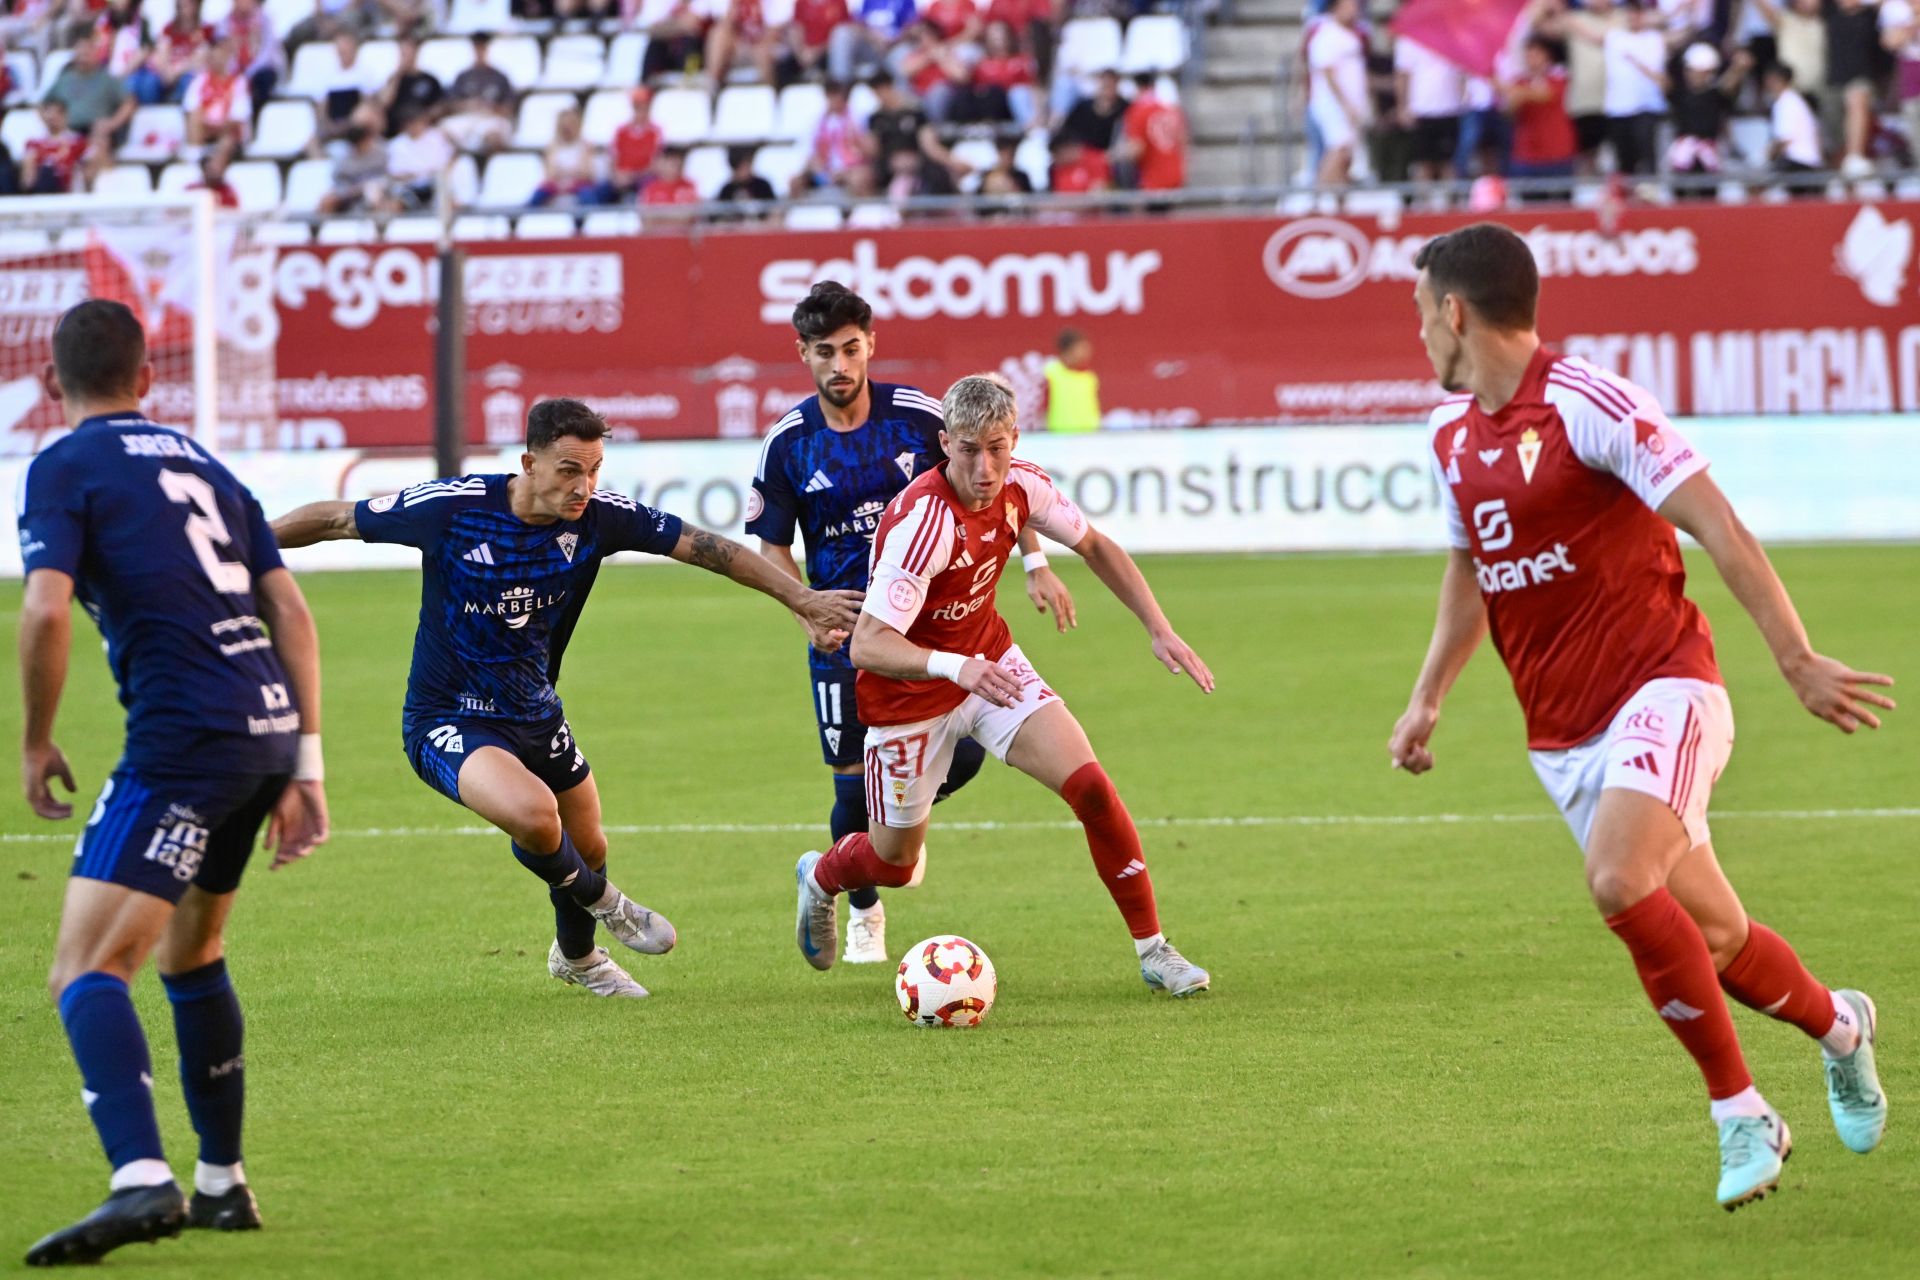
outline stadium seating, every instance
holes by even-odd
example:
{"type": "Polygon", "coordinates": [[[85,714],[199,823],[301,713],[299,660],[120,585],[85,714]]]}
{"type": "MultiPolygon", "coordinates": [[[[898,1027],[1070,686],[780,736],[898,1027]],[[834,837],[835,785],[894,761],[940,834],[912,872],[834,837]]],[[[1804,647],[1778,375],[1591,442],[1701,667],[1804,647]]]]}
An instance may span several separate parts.
{"type": "Polygon", "coordinates": [[[776,137],[776,98],[771,86],[728,86],[719,94],[709,137],[719,143],[755,142],[776,137]]]}
{"type": "Polygon", "coordinates": [[[534,88],[540,78],[541,54],[539,43],[534,37],[523,35],[511,35],[495,37],[489,46],[489,63],[505,75],[516,91],[524,92],[534,88]]]}
{"type": "Polygon", "coordinates": [[[781,140],[800,141],[810,140],[826,108],[825,92],[821,85],[807,83],[788,85],[779,95],[775,130],[773,136],[781,140]]]}
{"type": "Polygon", "coordinates": [[[1069,19],[1062,27],[1057,55],[1059,66],[1070,74],[1084,78],[1102,70],[1119,70],[1122,64],[1123,40],[1121,25],[1112,18],[1069,19]]]}
{"type": "Polygon", "coordinates": [[[37,92],[42,95],[55,84],[61,72],[72,58],[73,54],[71,49],[60,49],[49,53],[42,61],[40,66],[37,92]]]}
{"type": "Polygon", "coordinates": [[[296,99],[279,99],[266,104],[255,123],[255,130],[245,149],[249,156],[264,159],[291,160],[304,155],[317,130],[317,115],[312,102],[296,99]]]}
{"type": "Polygon", "coordinates": [[[476,202],[480,207],[501,208],[525,206],[544,177],[544,166],[541,157],[527,154],[507,152],[493,156],[486,164],[476,202]]]}
{"type": "Polygon", "coordinates": [[[126,162],[163,162],[174,157],[184,144],[186,135],[186,113],[179,107],[170,104],[138,107],[129,123],[127,143],[119,150],[117,158],[126,162]]]}
{"type": "MultiPolygon", "coordinates": [[[[296,25],[314,12],[314,0],[264,0],[262,7],[271,22],[274,31],[284,38],[296,25]]],[[[150,31],[158,28],[154,18],[156,0],[148,0],[142,7],[142,12],[149,24],[150,31]]]]}
{"type": "Polygon", "coordinates": [[[719,146],[702,146],[691,149],[687,157],[684,176],[694,184],[703,199],[714,199],[732,175],[724,147],[719,146]]]}
{"type": "Polygon", "coordinates": [[[14,157],[22,157],[27,143],[47,135],[46,127],[38,111],[31,107],[19,107],[8,111],[0,124],[0,141],[14,157]]]}
{"type": "Polygon", "coordinates": [[[712,127],[711,100],[704,91],[690,88],[667,88],[654,95],[651,118],[669,143],[687,145],[699,143],[707,137],[712,127]]]}
{"type": "Polygon", "coordinates": [[[463,214],[455,218],[451,230],[455,240],[461,242],[510,239],[512,235],[511,219],[504,215],[463,214]]]}
{"type": "Polygon", "coordinates": [[[631,119],[633,110],[627,90],[608,90],[595,91],[588,97],[583,116],[583,137],[598,146],[609,146],[619,127],[631,119]]]}
{"type": "Polygon", "coordinates": [[[810,159],[810,148],[804,144],[763,146],[755,154],[754,172],[768,181],[778,196],[785,197],[795,177],[807,169],[810,159]]]}
{"type": "Polygon", "coordinates": [[[227,180],[237,196],[242,210],[247,212],[272,211],[281,207],[283,194],[281,172],[278,164],[263,160],[250,160],[232,164],[227,171],[227,180]]]}
{"type": "Polygon", "coordinates": [[[841,209],[836,205],[803,203],[795,205],[787,210],[784,220],[785,227],[790,230],[837,230],[842,227],[844,219],[841,209]]]}
{"type": "Polygon", "coordinates": [[[38,254],[47,252],[51,243],[45,231],[21,229],[0,229],[0,258],[24,254],[38,254]]]}
{"type": "Polygon", "coordinates": [[[450,0],[445,28],[449,32],[466,35],[484,31],[496,31],[513,26],[510,0],[450,0]]]}
{"type": "Polygon", "coordinates": [[[318,208],[320,200],[332,187],[332,162],[324,159],[309,159],[296,162],[287,172],[284,201],[287,212],[299,214],[314,213],[318,208]]]}
{"type": "Polygon", "coordinates": [[[144,164],[120,164],[102,172],[93,180],[91,192],[103,199],[119,201],[141,201],[153,195],[153,185],[150,172],[144,164]]]}
{"type": "Polygon", "coordinates": [[[574,216],[568,212],[544,211],[523,215],[515,221],[513,232],[516,239],[570,239],[576,235],[578,229],[574,216]]]}
{"type": "Polygon", "coordinates": [[[253,232],[256,243],[263,245],[296,246],[310,244],[313,238],[313,227],[304,221],[276,221],[264,221],[256,225],[253,232]]]}
{"type": "Polygon", "coordinates": [[[441,36],[427,40],[422,44],[418,57],[418,66],[438,79],[444,87],[449,87],[456,78],[473,64],[474,58],[472,42],[468,37],[441,36]]]}
{"type": "Polygon", "coordinates": [[[200,166],[184,160],[165,165],[154,185],[155,194],[162,196],[175,196],[184,193],[200,179],[200,166]]]}
{"type": "Polygon", "coordinates": [[[614,37],[608,48],[600,83],[602,87],[625,90],[640,83],[645,51],[648,41],[645,33],[638,31],[623,31],[614,37]]]}
{"type": "Polygon", "coordinates": [[[588,236],[605,237],[624,236],[638,234],[642,229],[642,221],[637,210],[626,208],[593,210],[586,213],[582,221],[582,233],[588,236]]]}
{"type": "Polygon", "coordinates": [[[361,218],[337,218],[320,223],[314,231],[314,242],[325,245],[372,244],[380,239],[379,227],[372,220],[361,218]]]}
{"type": "Polygon", "coordinates": [[[586,91],[598,85],[605,71],[605,47],[600,37],[592,35],[561,35],[549,42],[539,83],[540,89],[586,91]]]}
{"type": "Polygon", "coordinates": [[[3,100],[5,106],[33,103],[37,98],[38,78],[38,60],[32,52],[24,50],[6,50],[5,61],[13,85],[3,100]]]}
{"type": "Polygon", "coordinates": [[[578,108],[578,98],[572,93],[539,92],[529,94],[521,101],[514,146],[534,150],[544,149],[554,137],[556,120],[562,112],[578,108]]]}
{"type": "Polygon", "coordinates": [[[392,218],[385,225],[382,238],[388,243],[405,244],[435,244],[439,241],[440,223],[438,218],[428,215],[406,215],[392,218]]]}
{"type": "Polygon", "coordinates": [[[1176,70],[1185,62],[1188,50],[1185,26],[1180,16],[1169,14],[1148,14],[1137,17],[1127,26],[1118,67],[1130,74],[1145,72],[1166,72],[1176,70]]]}

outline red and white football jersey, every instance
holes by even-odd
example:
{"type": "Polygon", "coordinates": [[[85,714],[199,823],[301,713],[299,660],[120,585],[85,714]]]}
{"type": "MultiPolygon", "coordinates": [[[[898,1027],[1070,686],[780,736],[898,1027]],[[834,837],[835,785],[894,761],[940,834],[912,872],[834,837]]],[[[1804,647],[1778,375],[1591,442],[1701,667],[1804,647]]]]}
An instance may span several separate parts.
{"type": "Polygon", "coordinates": [[[1636,690],[1654,678],[1681,676],[1720,683],[1708,622],[1684,593],[1685,573],[1675,529],[1655,511],[1675,490],[1709,464],[1676,430],[1649,392],[1577,358],[1561,358],[1543,348],[1535,356],[1512,402],[1494,416],[1483,413],[1470,395],[1450,398],[1432,414],[1434,461],[1453,547],[1471,552],[1495,645],[1513,678],[1533,750],[1565,750],[1601,733],[1636,690]]]}
{"type": "MultiPolygon", "coordinates": [[[[863,609],[923,647],[998,661],[1012,644],[1010,630],[994,606],[994,588],[1026,525],[1067,547],[1075,546],[1089,528],[1080,508],[1059,492],[1043,469],[1015,459],[1001,495],[984,511],[968,510],[947,480],[945,463],[920,475],[896,496],[882,514],[874,537],[870,580],[863,609]]],[[[944,715],[968,698],[967,692],[948,680],[899,680],[861,669],[855,680],[860,720],[870,726],[908,724],[944,715]]]]}

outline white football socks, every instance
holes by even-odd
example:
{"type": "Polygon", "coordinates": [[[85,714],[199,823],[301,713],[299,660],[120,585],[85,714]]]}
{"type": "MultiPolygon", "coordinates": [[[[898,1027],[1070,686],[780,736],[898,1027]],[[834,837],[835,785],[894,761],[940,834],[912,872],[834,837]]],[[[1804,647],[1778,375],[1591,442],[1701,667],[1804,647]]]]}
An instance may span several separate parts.
{"type": "Polygon", "coordinates": [[[1143,957],[1151,950],[1165,941],[1164,934],[1157,932],[1149,937],[1134,939],[1137,956],[1143,957]]]}
{"type": "Polygon", "coordinates": [[[126,1189],[167,1184],[173,1181],[173,1174],[166,1161],[159,1159],[135,1159],[113,1170],[110,1181],[110,1190],[115,1192],[126,1189]]]}
{"type": "Polygon", "coordinates": [[[1843,1058],[1851,1054],[1859,1047],[1860,1039],[1864,1032],[1854,1009],[1836,992],[1830,992],[1836,1019],[1829,1031],[1819,1039],[1823,1055],[1829,1059],[1843,1058]]]}
{"type": "Polygon", "coordinates": [[[242,1163],[236,1162],[230,1165],[214,1165],[202,1161],[196,1163],[194,1182],[196,1191],[211,1196],[223,1195],[237,1186],[244,1185],[246,1180],[242,1163]]]}
{"type": "Polygon", "coordinates": [[[851,915],[866,919],[871,919],[875,917],[884,917],[884,907],[879,901],[868,907],[850,907],[851,915]]]}
{"type": "Polygon", "coordinates": [[[1768,1115],[1773,1111],[1755,1087],[1751,1086],[1729,1098],[1712,1100],[1710,1110],[1712,1121],[1716,1126],[1736,1117],[1759,1117],[1768,1115]]]}

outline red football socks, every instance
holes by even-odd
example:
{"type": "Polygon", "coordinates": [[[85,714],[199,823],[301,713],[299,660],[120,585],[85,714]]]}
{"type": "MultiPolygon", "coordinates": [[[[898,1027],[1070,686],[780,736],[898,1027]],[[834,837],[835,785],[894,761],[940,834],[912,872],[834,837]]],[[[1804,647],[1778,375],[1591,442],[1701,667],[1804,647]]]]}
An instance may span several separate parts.
{"type": "Polygon", "coordinates": [[[1069,777],[1061,792],[1086,831],[1087,840],[1098,874],[1119,908],[1134,939],[1149,938],[1160,932],[1152,886],[1137,829],[1107,774],[1097,762],[1089,762],[1069,777]]]}
{"type": "Polygon", "coordinates": [[[1747,945],[1719,976],[1721,988],[1742,1004],[1781,1021],[1791,1023],[1818,1040],[1827,1035],[1836,1017],[1831,992],[1806,970],[1789,943],[1759,922],[1750,921],[1747,945]]]}
{"type": "Polygon", "coordinates": [[[1605,922],[1627,947],[1653,1006],[1695,1061],[1705,1079],[1711,1099],[1731,1098],[1752,1086],[1708,946],[1698,926],[1664,886],[1605,922]]]}
{"type": "Polygon", "coordinates": [[[867,833],[857,831],[838,840],[815,866],[813,873],[818,886],[830,894],[867,887],[901,887],[911,878],[913,867],[888,863],[877,854],[867,833]]]}

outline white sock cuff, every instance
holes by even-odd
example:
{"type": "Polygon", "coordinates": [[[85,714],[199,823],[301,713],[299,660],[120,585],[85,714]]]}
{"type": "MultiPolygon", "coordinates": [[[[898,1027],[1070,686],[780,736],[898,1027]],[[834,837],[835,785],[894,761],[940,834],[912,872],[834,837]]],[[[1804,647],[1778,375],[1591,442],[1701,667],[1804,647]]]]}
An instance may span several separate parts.
{"type": "Polygon", "coordinates": [[[194,1178],[195,1189],[204,1194],[216,1196],[225,1194],[235,1186],[244,1185],[246,1181],[242,1162],[236,1162],[230,1165],[216,1165],[201,1161],[196,1163],[194,1178]]]}
{"type": "Polygon", "coordinates": [[[116,1192],[124,1189],[160,1185],[173,1182],[173,1174],[168,1164],[162,1159],[136,1159],[115,1169],[110,1178],[110,1190],[116,1192]]]}
{"type": "Polygon", "coordinates": [[[1143,957],[1151,949],[1165,941],[1163,933],[1157,932],[1149,937],[1133,939],[1137,956],[1143,957]]]}
{"type": "Polygon", "coordinates": [[[877,917],[884,917],[884,908],[882,903],[877,902],[870,907],[850,907],[851,915],[866,919],[877,917]]]}
{"type": "Polygon", "coordinates": [[[1770,1114],[1771,1109],[1756,1087],[1750,1085],[1744,1090],[1728,1098],[1712,1100],[1710,1110],[1712,1121],[1717,1125],[1736,1117],[1758,1117],[1770,1114]]]}

